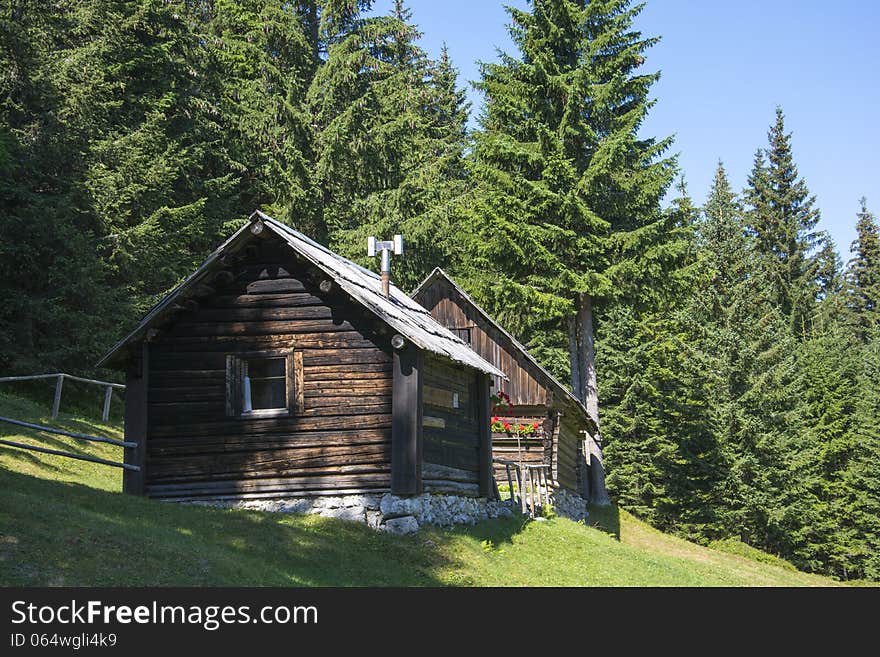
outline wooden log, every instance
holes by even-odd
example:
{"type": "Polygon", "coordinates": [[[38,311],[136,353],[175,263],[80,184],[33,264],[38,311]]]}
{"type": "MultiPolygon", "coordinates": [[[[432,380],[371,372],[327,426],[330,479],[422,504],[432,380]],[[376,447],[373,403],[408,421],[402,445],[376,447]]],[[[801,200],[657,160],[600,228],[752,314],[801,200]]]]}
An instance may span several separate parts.
{"type": "Polygon", "coordinates": [[[348,331],[357,331],[348,321],[327,320],[253,321],[231,321],[207,323],[188,321],[181,321],[174,325],[169,332],[170,337],[187,336],[211,336],[234,335],[250,336],[255,335],[292,334],[326,332],[331,330],[335,332],[348,331]]]}
{"type": "Polygon", "coordinates": [[[337,396],[332,392],[325,395],[310,398],[310,409],[326,408],[372,405],[390,405],[392,401],[392,396],[390,391],[385,395],[371,394],[373,390],[362,390],[359,394],[351,396],[337,396]]]}
{"type": "Polygon", "coordinates": [[[306,398],[329,396],[330,397],[357,397],[372,394],[391,397],[392,393],[392,383],[390,379],[381,379],[373,381],[366,381],[358,379],[334,382],[306,380],[304,384],[304,393],[306,398]]]}
{"type": "Polygon", "coordinates": [[[476,483],[465,483],[446,480],[443,479],[439,480],[425,479],[423,487],[426,492],[440,492],[473,497],[477,497],[481,496],[479,485],[476,483]]]}
{"type": "Polygon", "coordinates": [[[223,269],[216,272],[213,277],[211,281],[212,285],[221,286],[225,286],[232,282],[235,278],[233,272],[227,269],[223,269]]]}
{"type": "Polygon", "coordinates": [[[336,381],[344,378],[346,381],[369,380],[392,380],[392,363],[360,363],[355,370],[349,365],[312,365],[306,364],[306,381],[336,381]]]}
{"type": "Polygon", "coordinates": [[[394,352],[393,361],[392,447],[392,469],[391,492],[399,495],[420,494],[422,490],[423,436],[422,431],[422,383],[421,376],[424,365],[422,352],[411,345],[410,348],[394,352]]]}
{"type": "Polygon", "coordinates": [[[259,294],[266,293],[271,294],[301,292],[308,292],[303,282],[294,278],[283,278],[281,279],[272,279],[258,280],[248,283],[245,290],[247,294],[259,294]]]}
{"type": "Polygon", "coordinates": [[[468,447],[458,444],[436,440],[428,436],[424,436],[423,451],[425,460],[435,463],[476,472],[480,472],[480,463],[478,449],[474,447],[468,447]]]}
{"type": "Polygon", "coordinates": [[[35,430],[69,437],[81,440],[104,443],[125,447],[134,447],[137,443],[116,440],[109,438],[93,436],[93,435],[70,432],[55,428],[3,417],[0,417],[0,422],[3,422],[35,430]]]}
{"type": "Polygon", "coordinates": [[[433,463],[425,462],[422,467],[422,475],[425,480],[445,480],[459,482],[479,484],[479,474],[475,472],[433,463]]]}
{"type": "Polygon", "coordinates": [[[244,492],[282,490],[293,492],[300,490],[340,489],[347,486],[362,487],[366,484],[378,486],[387,486],[390,482],[390,473],[364,473],[351,475],[331,476],[312,476],[219,481],[194,484],[160,484],[150,485],[149,490],[150,495],[169,495],[184,493],[202,495],[226,492],[244,492]]]}
{"type": "Polygon", "coordinates": [[[308,319],[312,320],[319,319],[332,320],[335,311],[326,305],[306,305],[308,306],[276,307],[260,307],[256,306],[236,308],[202,308],[194,317],[187,319],[188,322],[197,323],[272,321],[297,320],[308,319]]]}
{"type": "Polygon", "coordinates": [[[210,307],[217,309],[224,308],[251,307],[277,308],[290,307],[325,306],[326,302],[321,298],[304,291],[295,293],[254,294],[218,295],[211,299],[210,307]]]}
{"type": "Polygon", "coordinates": [[[72,375],[65,373],[52,373],[50,374],[28,375],[18,376],[0,377],[0,383],[5,382],[12,382],[29,380],[48,379],[57,379],[57,377],[62,376],[68,379],[81,382],[104,386],[110,386],[117,389],[124,389],[126,385],[111,382],[86,378],[72,375]]]}
{"type": "Polygon", "coordinates": [[[338,473],[357,472],[374,469],[365,466],[377,466],[379,470],[390,468],[390,443],[370,445],[269,450],[258,452],[218,452],[181,456],[159,456],[149,452],[151,473],[150,482],[175,479],[191,479],[201,481],[228,479],[232,475],[274,476],[278,477],[303,475],[309,470],[338,473]]]}
{"type": "Polygon", "coordinates": [[[294,433],[302,431],[323,430],[340,430],[373,429],[391,427],[392,421],[391,414],[356,415],[349,417],[343,422],[336,416],[326,416],[309,417],[293,416],[269,418],[248,417],[228,420],[195,422],[184,427],[180,426],[179,418],[168,424],[151,423],[150,438],[174,437],[182,435],[201,436],[234,432],[244,434],[294,433]]]}
{"type": "Polygon", "coordinates": [[[529,471],[530,476],[531,492],[531,498],[532,514],[535,515],[537,514],[537,502],[539,498],[540,493],[536,490],[538,483],[537,471],[530,468],[529,471]]]}
{"type": "Polygon", "coordinates": [[[320,447],[351,446],[371,444],[390,444],[391,438],[390,429],[379,429],[365,430],[350,430],[300,432],[293,434],[249,434],[193,437],[189,436],[180,436],[172,438],[152,438],[149,443],[149,453],[157,455],[175,455],[198,454],[208,452],[273,450],[304,447],[320,447]]]}
{"type": "Polygon", "coordinates": [[[505,463],[504,465],[509,486],[510,496],[511,501],[515,500],[515,491],[513,482],[511,474],[511,463],[505,463]]]}
{"type": "Polygon", "coordinates": [[[65,374],[58,374],[57,376],[51,417],[54,419],[58,417],[59,412],[63,383],[65,374]]]}
{"type": "Polygon", "coordinates": [[[139,467],[129,464],[116,462],[92,456],[78,454],[16,442],[14,441],[0,440],[0,445],[4,445],[10,447],[54,455],[80,460],[97,463],[114,467],[124,468],[128,471],[138,471],[139,467]]]}
{"type": "Polygon", "coordinates": [[[325,489],[305,490],[298,490],[292,491],[283,489],[275,491],[253,492],[242,492],[230,494],[221,494],[191,495],[178,497],[162,496],[153,496],[164,502],[181,502],[199,500],[221,501],[258,500],[295,497],[300,498],[317,498],[327,496],[333,496],[337,497],[348,495],[374,494],[387,491],[387,487],[380,486],[369,488],[325,489]]]}
{"type": "Polygon", "coordinates": [[[312,349],[304,350],[304,363],[306,367],[311,367],[323,365],[386,364],[392,364],[392,357],[377,348],[364,349],[316,350],[312,349]]]}
{"type": "Polygon", "coordinates": [[[376,342],[359,331],[346,331],[336,332],[331,330],[326,332],[319,331],[293,334],[274,333],[255,335],[218,335],[206,336],[168,335],[159,346],[164,353],[187,352],[208,352],[257,351],[269,349],[376,349],[376,342]]]}

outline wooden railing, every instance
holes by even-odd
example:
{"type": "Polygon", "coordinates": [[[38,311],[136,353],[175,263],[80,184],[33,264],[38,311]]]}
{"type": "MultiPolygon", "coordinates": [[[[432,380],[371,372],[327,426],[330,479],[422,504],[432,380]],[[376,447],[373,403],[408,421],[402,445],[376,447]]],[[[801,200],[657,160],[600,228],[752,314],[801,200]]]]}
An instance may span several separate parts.
{"type": "Polygon", "coordinates": [[[51,418],[57,418],[60,406],[63,385],[65,378],[90,384],[99,385],[105,388],[105,393],[102,414],[102,421],[108,421],[109,417],[112,394],[114,389],[125,390],[125,385],[117,383],[95,380],[71,375],[63,373],[55,373],[51,374],[44,374],[4,377],[0,377],[0,383],[7,382],[56,378],[55,391],[51,418]]]}
{"type": "Polygon", "coordinates": [[[493,463],[505,466],[510,493],[510,500],[518,504],[523,514],[533,518],[539,515],[539,508],[550,505],[550,489],[548,475],[551,467],[547,465],[529,465],[503,459],[493,459],[493,463]],[[515,493],[519,494],[518,500],[515,493]]]}
{"type": "MultiPolygon", "coordinates": [[[[139,466],[122,463],[87,455],[78,454],[11,441],[0,439],[0,445],[44,453],[116,467],[136,471],[140,470],[139,466]]],[[[86,441],[106,443],[118,446],[130,448],[138,447],[138,443],[117,440],[109,438],[65,431],[63,430],[4,417],[0,417],[0,422],[3,422],[31,429],[65,436],[86,441]]]]}

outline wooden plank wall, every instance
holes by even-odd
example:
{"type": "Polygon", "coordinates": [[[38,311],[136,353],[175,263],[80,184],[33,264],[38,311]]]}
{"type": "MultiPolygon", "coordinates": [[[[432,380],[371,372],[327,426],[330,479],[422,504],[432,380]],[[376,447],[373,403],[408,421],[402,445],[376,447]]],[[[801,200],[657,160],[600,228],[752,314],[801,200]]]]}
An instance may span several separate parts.
{"type": "Polygon", "coordinates": [[[536,366],[517,353],[507,338],[491,326],[445,280],[440,280],[422,291],[415,299],[428,310],[439,323],[450,328],[470,328],[471,346],[478,354],[509,376],[509,381],[503,381],[495,377],[493,391],[502,390],[510,395],[513,405],[543,405],[549,402],[548,391],[536,366]]]}
{"type": "Polygon", "coordinates": [[[423,445],[424,463],[422,471],[423,487],[426,492],[443,492],[479,496],[480,452],[478,374],[473,370],[454,365],[425,353],[422,396],[424,405],[423,416],[423,445]],[[453,407],[457,395],[458,408],[453,407]]]}
{"type": "Polygon", "coordinates": [[[562,487],[578,492],[578,473],[581,466],[579,459],[583,457],[579,445],[583,438],[581,431],[585,428],[582,419],[576,412],[563,412],[560,419],[560,427],[557,445],[557,453],[558,463],[557,480],[562,487]]]}
{"type": "Polygon", "coordinates": [[[249,246],[246,258],[230,267],[235,278],[198,302],[198,309],[183,312],[152,344],[148,395],[147,494],[156,497],[174,498],[203,496],[266,497],[290,494],[333,494],[389,490],[390,485],[392,366],[391,350],[363,310],[341,295],[323,293],[289,251],[266,239],[258,250],[249,246]],[[258,419],[225,416],[226,354],[292,348],[302,354],[302,412],[290,416],[258,419]]]}
{"type": "MultiPolygon", "coordinates": [[[[527,407],[514,407],[506,413],[498,416],[501,420],[508,421],[511,425],[539,423],[539,428],[535,434],[520,436],[518,440],[516,434],[492,432],[493,457],[529,465],[552,465],[552,445],[551,441],[553,430],[552,420],[548,416],[546,407],[527,407]]],[[[504,466],[495,464],[494,469],[496,481],[500,483],[506,481],[506,470],[504,466]]]]}

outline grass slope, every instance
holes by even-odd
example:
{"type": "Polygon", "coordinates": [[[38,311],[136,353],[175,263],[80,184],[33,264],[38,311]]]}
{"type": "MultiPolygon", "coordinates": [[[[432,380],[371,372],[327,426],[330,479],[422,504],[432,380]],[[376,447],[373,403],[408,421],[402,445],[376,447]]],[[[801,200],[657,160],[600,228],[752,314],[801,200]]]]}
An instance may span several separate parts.
{"type": "MultiPolygon", "coordinates": [[[[784,564],[764,563],[745,550],[738,554],[701,547],[656,531],[624,512],[603,511],[595,516],[619,535],[619,540],[606,531],[558,518],[543,522],[527,522],[520,518],[485,522],[473,527],[451,531],[425,529],[413,537],[395,537],[377,533],[361,525],[311,516],[285,515],[169,504],[120,494],[121,470],[53,456],[0,447],[0,586],[151,586],[155,585],[304,586],[507,586],[771,586],[834,585],[832,580],[797,572],[784,564]]],[[[70,416],[49,422],[46,410],[16,397],[0,396],[0,415],[48,424],[97,435],[120,437],[119,429],[70,416]]],[[[121,449],[40,434],[3,424],[0,433],[5,438],[119,460],[121,449]]]]}

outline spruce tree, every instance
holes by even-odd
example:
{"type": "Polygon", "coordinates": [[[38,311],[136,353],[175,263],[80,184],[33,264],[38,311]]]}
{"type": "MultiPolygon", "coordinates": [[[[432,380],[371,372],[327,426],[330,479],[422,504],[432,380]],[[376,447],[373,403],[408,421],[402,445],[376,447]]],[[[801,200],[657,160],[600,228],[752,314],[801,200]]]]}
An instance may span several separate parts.
{"type": "Polygon", "coordinates": [[[785,132],[784,115],[781,108],[776,109],[776,120],[768,134],[769,145],[765,161],[763,151],[758,153],[745,196],[748,206],[747,225],[755,240],[756,249],[760,255],[759,264],[773,287],[774,295],[773,302],[790,321],[792,332],[803,338],[809,333],[813,304],[820,292],[819,285],[820,272],[815,250],[825,239],[824,234],[816,230],[820,212],[814,208],[815,198],[809,192],[805,182],[799,176],[793,157],[791,146],[791,134],[785,132]]]}
{"type": "Polygon", "coordinates": [[[660,290],[673,261],[686,249],[669,215],[660,212],[659,201],[673,181],[675,161],[662,156],[671,141],[643,138],[637,133],[652,104],[648,94],[659,73],[641,73],[645,53],[657,40],[645,37],[631,27],[641,8],[626,0],[537,0],[530,11],[508,8],[512,21],[510,33],[519,53],[502,55],[499,63],[483,64],[478,86],[486,98],[470,166],[475,188],[471,209],[471,263],[468,284],[493,313],[525,341],[543,340],[539,353],[544,362],[561,363],[566,354],[574,392],[598,418],[598,391],[594,350],[594,304],[621,297],[644,300],[641,295],[656,284],[660,290]]]}
{"type": "Polygon", "coordinates": [[[865,198],[860,199],[861,207],[856,225],[857,237],[851,248],[854,255],[848,264],[846,277],[849,302],[859,329],[860,338],[865,341],[873,330],[880,326],[880,228],[873,214],[868,211],[865,198]]]}
{"type": "Polygon", "coordinates": [[[461,158],[464,147],[465,111],[456,97],[454,71],[447,61],[444,68],[435,68],[415,42],[420,34],[411,23],[411,12],[398,0],[390,15],[361,18],[351,23],[349,34],[329,45],[327,57],[310,87],[309,98],[317,127],[316,182],[323,191],[323,218],[332,248],[367,265],[371,265],[365,255],[366,238],[371,234],[384,239],[401,232],[409,245],[407,257],[395,262],[394,282],[402,287],[412,287],[443,259],[447,203],[459,194],[463,179],[461,158]],[[437,107],[441,98],[448,115],[437,107]],[[431,75],[436,71],[443,79],[434,80],[431,75]]]}

